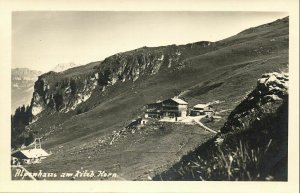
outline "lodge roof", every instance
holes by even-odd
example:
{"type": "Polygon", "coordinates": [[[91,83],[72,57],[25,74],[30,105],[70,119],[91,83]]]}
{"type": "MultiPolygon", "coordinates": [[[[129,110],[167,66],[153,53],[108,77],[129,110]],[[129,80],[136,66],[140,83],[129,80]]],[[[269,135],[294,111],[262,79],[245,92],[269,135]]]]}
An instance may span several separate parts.
{"type": "Polygon", "coordinates": [[[176,103],[181,104],[187,105],[188,103],[185,101],[181,99],[177,98],[172,98],[170,99],[176,102],[176,103]]]}
{"type": "Polygon", "coordinates": [[[209,104],[198,104],[193,107],[195,108],[204,108],[209,106],[209,104]]]}

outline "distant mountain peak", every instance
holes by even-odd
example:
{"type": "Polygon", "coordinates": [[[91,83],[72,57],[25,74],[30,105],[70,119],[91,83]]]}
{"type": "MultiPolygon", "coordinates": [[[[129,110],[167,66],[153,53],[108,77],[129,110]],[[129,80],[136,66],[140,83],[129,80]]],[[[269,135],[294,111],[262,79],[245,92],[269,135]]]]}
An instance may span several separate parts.
{"type": "Polygon", "coordinates": [[[56,65],[51,71],[57,72],[61,72],[71,68],[73,68],[81,65],[79,64],[75,64],[74,62],[70,62],[68,63],[61,63],[56,65]]]}
{"type": "Polygon", "coordinates": [[[13,76],[28,75],[32,75],[34,76],[42,74],[42,71],[34,70],[27,68],[13,68],[11,69],[12,75],[13,76]]]}
{"type": "Polygon", "coordinates": [[[15,68],[11,69],[11,85],[12,99],[11,108],[13,112],[17,107],[30,104],[30,103],[34,89],[33,87],[35,82],[42,73],[41,71],[34,70],[27,68],[15,68]]]}

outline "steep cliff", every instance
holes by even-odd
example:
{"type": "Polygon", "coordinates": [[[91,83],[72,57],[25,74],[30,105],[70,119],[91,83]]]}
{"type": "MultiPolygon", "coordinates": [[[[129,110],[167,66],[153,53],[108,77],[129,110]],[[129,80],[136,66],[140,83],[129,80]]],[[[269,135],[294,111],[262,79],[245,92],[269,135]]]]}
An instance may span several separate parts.
{"type": "Polygon", "coordinates": [[[90,74],[84,74],[83,76],[67,77],[62,77],[60,73],[50,72],[39,77],[35,84],[34,89],[33,98],[31,104],[32,110],[32,114],[36,115],[42,112],[43,110],[48,109],[61,112],[67,112],[75,109],[77,105],[81,103],[86,101],[90,96],[97,85],[98,77],[98,73],[90,74]]]}

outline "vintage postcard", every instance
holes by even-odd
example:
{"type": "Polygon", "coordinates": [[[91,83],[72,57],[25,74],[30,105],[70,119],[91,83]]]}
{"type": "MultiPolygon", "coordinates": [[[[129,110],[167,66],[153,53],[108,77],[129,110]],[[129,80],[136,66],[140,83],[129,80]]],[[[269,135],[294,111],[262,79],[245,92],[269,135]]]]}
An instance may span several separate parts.
{"type": "MultiPolygon", "coordinates": [[[[299,26],[298,10],[293,8],[297,1],[287,1],[287,7],[280,7],[280,2],[274,4],[274,9],[245,7],[249,1],[242,5],[245,9],[210,9],[214,4],[206,2],[186,2],[187,8],[179,9],[180,1],[172,9],[171,1],[162,2],[163,9],[146,7],[155,5],[155,1],[140,3],[129,1],[115,4],[102,1],[84,4],[88,6],[95,4],[100,9],[72,6],[66,9],[64,3],[29,4],[27,8],[21,1],[15,1],[16,5],[7,3],[3,4],[12,6],[6,15],[10,25],[6,32],[11,48],[2,54],[11,54],[5,67],[1,88],[7,96],[2,127],[3,148],[0,153],[6,160],[1,182],[9,185],[1,191],[20,191],[15,184],[20,184],[27,191],[33,191],[29,184],[35,183],[40,191],[86,191],[82,184],[103,185],[87,191],[114,192],[171,192],[199,192],[198,186],[204,187],[203,192],[212,192],[218,184],[220,192],[242,192],[241,187],[248,187],[253,192],[285,192],[292,185],[299,189],[299,159],[298,90],[298,59],[296,53],[299,48],[297,31],[299,26]],[[202,5],[207,8],[191,9],[190,5],[202,5]],[[238,185],[231,190],[227,186],[233,182],[238,185]],[[2,88],[7,77],[10,82],[2,88]],[[126,5],[137,5],[134,9],[126,5]],[[42,181],[43,185],[32,181],[42,181]],[[63,185],[72,183],[72,187],[63,185]]],[[[271,2],[255,3],[262,6],[271,2]]]]}

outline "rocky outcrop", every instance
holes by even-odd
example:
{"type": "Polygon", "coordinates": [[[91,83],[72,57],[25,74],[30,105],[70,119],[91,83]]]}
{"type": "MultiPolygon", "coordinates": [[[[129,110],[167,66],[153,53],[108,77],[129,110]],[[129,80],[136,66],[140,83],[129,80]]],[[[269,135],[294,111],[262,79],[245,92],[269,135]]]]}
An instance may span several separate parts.
{"type": "Polygon", "coordinates": [[[232,112],[229,116],[227,121],[220,131],[223,133],[232,132],[247,128],[254,122],[258,122],[263,119],[265,115],[271,114],[276,112],[278,107],[288,100],[288,81],[289,79],[288,74],[275,72],[262,75],[262,78],[258,79],[257,86],[232,112]]]}
{"type": "Polygon", "coordinates": [[[183,58],[177,46],[166,47],[157,49],[153,48],[142,48],[132,51],[114,55],[110,57],[105,59],[103,62],[104,65],[100,65],[98,69],[100,80],[100,85],[112,85],[119,81],[123,82],[127,80],[136,81],[140,76],[147,75],[153,75],[158,73],[161,68],[165,67],[169,68],[173,65],[181,65],[178,63],[182,62],[183,58]]]}
{"type": "Polygon", "coordinates": [[[31,104],[32,114],[35,116],[42,112],[43,110],[48,109],[60,112],[67,112],[76,108],[80,103],[87,101],[98,84],[97,73],[74,77],[63,77],[63,79],[59,73],[51,72],[39,77],[35,84],[33,96],[31,104]]]}

